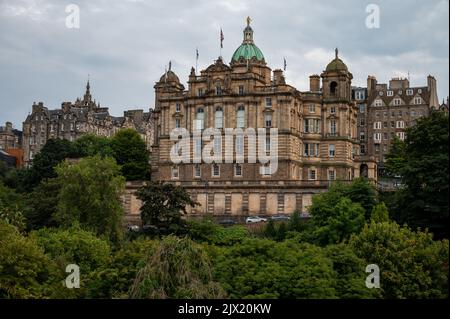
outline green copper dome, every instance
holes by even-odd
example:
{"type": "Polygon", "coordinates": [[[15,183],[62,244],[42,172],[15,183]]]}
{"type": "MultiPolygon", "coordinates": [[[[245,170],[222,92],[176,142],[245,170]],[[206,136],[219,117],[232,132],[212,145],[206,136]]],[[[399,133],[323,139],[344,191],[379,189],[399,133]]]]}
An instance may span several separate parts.
{"type": "Polygon", "coordinates": [[[250,26],[251,19],[247,16],[247,25],[243,31],[243,41],[241,45],[237,48],[232,57],[232,62],[238,62],[242,59],[247,60],[252,60],[254,57],[258,61],[264,61],[264,57],[260,49],[254,44],[253,37],[253,30],[250,26]]]}
{"type": "Polygon", "coordinates": [[[261,51],[255,44],[251,43],[243,43],[237,48],[232,57],[233,62],[234,61],[239,61],[242,57],[246,60],[251,60],[254,56],[257,60],[261,61],[265,59],[261,51]]]}
{"type": "Polygon", "coordinates": [[[333,60],[327,65],[326,70],[326,71],[330,72],[331,71],[338,71],[342,70],[344,71],[348,71],[348,68],[344,62],[339,58],[338,57],[338,50],[336,47],[335,54],[335,59],[333,60]]]}

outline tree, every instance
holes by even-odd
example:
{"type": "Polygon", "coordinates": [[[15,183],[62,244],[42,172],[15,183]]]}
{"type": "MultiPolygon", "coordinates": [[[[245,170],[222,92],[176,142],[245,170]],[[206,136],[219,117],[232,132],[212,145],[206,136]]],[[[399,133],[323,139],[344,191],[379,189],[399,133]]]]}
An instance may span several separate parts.
{"type": "Polygon", "coordinates": [[[217,248],[210,253],[213,261],[214,279],[220,283],[230,298],[336,298],[336,273],[333,269],[332,261],[326,255],[322,248],[308,244],[302,244],[289,240],[281,242],[266,239],[248,238],[241,243],[226,247],[217,248]]]}
{"type": "Polygon", "coordinates": [[[374,206],[378,203],[378,195],[373,185],[365,178],[357,178],[352,181],[352,183],[347,185],[339,182],[332,184],[327,192],[315,195],[313,198],[313,202],[309,209],[310,214],[317,220],[325,220],[332,212],[339,201],[344,197],[349,199],[355,203],[359,203],[363,208],[365,212],[365,219],[370,221],[370,215],[374,206]]]}
{"type": "Polygon", "coordinates": [[[24,214],[27,220],[27,225],[29,229],[38,229],[44,227],[53,227],[58,226],[58,222],[54,219],[57,212],[58,204],[58,198],[61,187],[60,180],[56,178],[48,179],[43,181],[35,187],[31,193],[25,195],[25,203],[24,214]]]}
{"type": "Polygon", "coordinates": [[[0,219],[0,298],[43,298],[45,295],[44,288],[51,278],[51,274],[55,271],[54,265],[50,259],[36,243],[35,241],[20,234],[17,228],[0,219]]]}
{"type": "Polygon", "coordinates": [[[277,235],[277,231],[275,227],[274,221],[271,219],[270,219],[267,224],[264,231],[264,235],[268,238],[273,239],[275,239],[277,235]]]}
{"type": "MultiPolygon", "coordinates": [[[[397,192],[395,200],[398,204],[390,209],[393,218],[401,223],[407,223],[412,227],[428,228],[440,238],[444,237],[448,238],[448,230],[447,226],[448,220],[449,173],[448,169],[449,157],[448,139],[449,135],[449,117],[441,112],[432,112],[430,116],[418,120],[416,125],[408,128],[404,148],[404,160],[397,161],[395,171],[402,176],[402,180],[405,186],[397,192]]],[[[395,158],[395,153],[389,156],[395,158]]]]}
{"type": "Polygon", "coordinates": [[[124,190],[125,183],[124,179],[120,174],[120,168],[112,158],[101,158],[98,155],[94,157],[83,158],[77,164],[71,164],[67,162],[61,163],[56,169],[61,187],[59,197],[57,213],[55,219],[63,225],[70,226],[76,221],[83,227],[93,231],[99,235],[103,235],[115,242],[122,238],[123,234],[122,224],[123,216],[123,209],[120,197],[124,190]]]}
{"type": "Polygon", "coordinates": [[[389,152],[386,156],[385,168],[388,175],[396,176],[401,175],[401,169],[405,166],[406,162],[406,157],[405,150],[406,146],[404,142],[400,140],[396,135],[391,143],[391,146],[389,152]]]}
{"type": "Polygon", "coordinates": [[[111,144],[113,155],[117,162],[121,167],[121,171],[126,180],[148,180],[150,171],[149,158],[145,143],[139,134],[134,129],[123,129],[116,133],[116,135],[111,139],[111,144]]]}
{"type": "Polygon", "coordinates": [[[137,198],[143,202],[141,208],[141,218],[144,224],[153,226],[159,233],[177,233],[185,231],[185,224],[182,218],[182,214],[186,214],[186,206],[190,206],[194,207],[197,203],[193,201],[184,188],[170,183],[156,182],[148,182],[146,185],[139,189],[136,193],[137,198]]]}
{"type": "Polygon", "coordinates": [[[81,157],[89,157],[99,155],[102,157],[113,157],[113,153],[111,145],[111,140],[108,138],[103,136],[99,136],[92,134],[86,134],[74,141],[74,145],[78,152],[81,157]]]}
{"type": "Polygon", "coordinates": [[[56,173],[54,167],[67,158],[75,158],[79,157],[77,149],[72,142],[64,139],[49,139],[40,151],[34,158],[32,164],[31,168],[25,170],[21,176],[20,186],[24,191],[29,192],[43,180],[56,177],[56,173]]]}
{"type": "Polygon", "coordinates": [[[172,236],[168,236],[159,242],[159,246],[153,255],[149,256],[144,267],[139,270],[130,291],[129,298],[145,298],[152,299],[156,298],[160,299],[171,298],[194,299],[209,298],[222,298],[224,294],[220,286],[213,281],[211,267],[209,259],[207,255],[200,245],[196,244],[187,238],[179,238],[172,236]]]}
{"type": "Polygon", "coordinates": [[[433,241],[431,233],[425,232],[413,232],[407,226],[401,227],[396,222],[387,222],[377,223],[373,222],[366,225],[360,234],[352,236],[349,243],[359,257],[363,258],[368,264],[376,264],[380,270],[380,287],[383,298],[448,298],[448,272],[449,244],[448,240],[438,241],[433,241]]]}
{"type": "Polygon", "coordinates": [[[327,216],[322,219],[318,216],[312,215],[312,221],[315,227],[313,231],[314,236],[320,245],[335,244],[341,242],[352,234],[359,233],[365,223],[364,210],[359,203],[354,203],[349,199],[343,196],[339,201],[329,212],[327,216]]]}
{"type": "Polygon", "coordinates": [[[141,237],[130,242],[124,242],[121,248],[115,252],[109,262],[97,268],[89,274],[89,278],[87,296],[89,298],[128,298],[128,293],[133,283],[139,269],[141,269],[149,257],[153,255],[158,245],[156,241],[145,239],[141,237]]]}
{"type": "Polygon", "coordinates": [[[374,208],[371,215],[371,221],[378,223],[381,222],[388,222],[389,220],[389,213],[387,208],[384,202],[383,202],[374,207],[374,208]]]}

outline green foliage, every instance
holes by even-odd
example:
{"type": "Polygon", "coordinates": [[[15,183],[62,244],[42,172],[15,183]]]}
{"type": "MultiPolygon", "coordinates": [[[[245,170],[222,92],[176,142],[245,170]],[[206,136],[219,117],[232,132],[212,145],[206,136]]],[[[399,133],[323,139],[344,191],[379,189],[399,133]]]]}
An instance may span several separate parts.
{"type": "Polygon", "coordinates": [[[264,236],[270,239],[272,239],[276,238],[277,234],[277,229],[276,229],[274,221],[270,219],[267,224],[264,230],[264,236]]]}
{"type": "MultiPolygon", "coordinates": [[[[327,207],[327,212],[326,216],[322,210],[320,216],[313,214],[312,217],[312,222],[314,225],[313,233],[316,240],[320,245],[334,244],[338,243],[349,237],[351,234],[358,233],[362,228],[365,222],[364,215],[364,210],[359,203],[354,203],[349,199],[342,196],[334,207],[327,207]]],[[[313,202],[314,212],[316,212],[317,198],[313,198],[313,202]]],[[[323,199],[319,198],[320,202],[323,199]]]]}
{"type": "Polygon", "coordinates": [[[76,221],[83,227],[91,230],[100,235],[105,236],[115,242],[121,239],[123,235],[122,223],[123,217],[123,210],[120,196],[123,193],[125,184],[124,178],[120,174],[120,169],[113,159],[96,156],[82,159],[76,164],[62,163],[56,169],[61,187],[59,195],[58,209],[55,219],[63,225],[69,226],[76,221]]]}
{"type": "Polygon", "coordinates": [[[388,175],[395,176],[402,174],[402,169],[406,163],[406,144],[402,141],[396,136],[395,136],[391,143],[391,146],[389,152],[386,156],[385,168],[388,175]]]}
{"type": "Polygon", "coordinates": [[[36,239],[36,243],[43,248],[45,253],[51,257],[63,271],[68,264],[77,264],[80,268],[81,273],[87,273],[107,263],[109,259],[110,251],[109,242],[96,237],[94,233],[82,229],[76,224],[66,229],[51,229],[43,228],[37,231],[33,231],[30,236],[36,239]]]}
{"type": "Polygon", "coordinates": [[[369,221],[373,207],[378,203],[377,193],[373,185],[365,178],[356,178],[348,185],[337,182],[330,186],[328,191],[314,196],[312,204],[308,210],[315,220],[325,220],[332,212],[339,201],[344,197],[349,198],[352,202],[361,204],[365,212],[365,219],[369,221]]]}
{"type": "MultiPolygon", "coordinates": [[[[448,219],[449,173],[448,169],[449,157],[448,139],[449,135],[449,117],[441,112],[432,112],[429,116],[419,120],[416,125],[408,128],[404,149],[404,155],[405,159],[400,161],[396,171],[402,176],[402,180],[405,187],[396,193],[395,204],[389,208],[393,218],[401,223],[406,223],[413,228],[419,227],[423,228],[427,227],[439,237],[448,237],[448,219]]],[[[395,157],[395,153],[389,156],[395,157]]]]}
{"type": "Polygon", "coordinates": [[[34,240],[25,237],[20,234],[17,228],[5,222],[0,219],[0,298],[41,298],[45,296],[44,291],[44,287],[51,278],[51,274],[54,270],[54,266],[52,262],[44,253],[34,240]]]}
{"type": "Polygon", "coordinates": [[[147,298],[151,299],[156,298],[160,299],[171,298],[195,299],[206,298],[219,298],[223,297],[223,293],[219,285],[212,281],[212,277],[209,259],[202,247],[186,238],[178,238],[171,236],[167,236],[161,240],[154,254],[148,258],[144,267],[139,270],[130,291],[130,298],[147,298]]]}
{"type": "Polygon", "coordinates": [[[247,238],[242,243],[231,246],[219,248],[214,254],[214,277],[222,286],[231,298],[336,298],[336,275],[333,270],[331,260],[327,258],[321,248],[307,244],[299,244],[292,241],[286,241],[279,243],[265,239],[247,238]]]}
{"type": "Polygon", "coordinates": [[[186,205],[195,206],[197,203],[193,201],[184,188],[170,183],[154,182],[148,182],[147,184],[136,192],[137,198],[143,202],[141,208],[141,218],[144,225],[150,225],[155,227],[158,234],[169,233],[183,233],[185,230],[185,223],[181,218],[183,213],[186,214],[186,205]]]}
{"type": "Polygon", "coordinates": [[[54,227],[58,225],[57,221],[54,219],[57,212],[58,202],[58,198],[61,187],[59,179],[55,178],[42,181],[41,183],[34,188],[32,192],[25,195],[25,204],[24,215],[26,216],[29,229],[38,229],[44,227],[54,227]]]}
{"type": "Polygon", "coordinates": [[[381,295],[378,289],[370,289],[366,287],[365,282],[367,274],[365,268],[367,264],[363,259],[358,257],[350,246],[345,244],[340,244],[336,245],[330,245],[325,248],[326,257],[330,258],[333,264],[333,268],[337,274],[336,292],[340,299],[348,299],[379,298],[381,295]]]}
{"type": "Polygon", "coordinates": [[[360,234],[352,236],[349,243],[359,257],[363,258],[367,263],[379,265],[380,271],[380,281],[381,291],[384,298],[448,298],[448,272],[449,244],[448,240],[438,241],[432,241],[432,235],[426,232],[413,232],[407,227],[401,227],[394,222],[377,223],[373,222],[365,226],[360,234]]]}
{"type": "Polygon", "coordinates": [[[78,151],[72,142],[64,139],[49,139],[38,154],[37,153],[33,160],[33,165],[22,174],[21,187],[23,190],[29,192],[43,180],[56,177],[57,175],[54,169],[56,165],[57,165],[67,158],[75,158],[79,157],[78,151]]]}
{"type": "Polygon", "coordinates": [[[248,230],[244,226],[238,225],[240,226],[223,227],[215,223],[209,218],[205,218],[199,221],[193,220],[189,220],[187,225],[188,229],[189,237],[193,240],[198,242],[211,244],[220,246],[223,245],[232,245],[241,242],[245,238],[249,236],[248,230]]]}
{"type": "Polygon", "coordinates": [[[4,185],[0,182],[0,209],[5,207],[12,208],[17,208],[22,209],[23,207],[23,195],[19,194],[14,190],[4,185]]]}
{"type": "Polygon", "coordinates": [[[112,150],[114,157],[121,168],[122,175],[128,180],[148,180],[150,172],[149,156],[145,143],[139,134],[134,129],[123,129],[116,133],[116,135],[112,138],[111,143],[112,150]]]}
{"type": "Polygon", "coordinates": [[[100,155],[102,157],[113,157],[113,153],[111,145],[111,140],[108,138],[103,136],[99,136],[92,134],[86,134],[76,140],[74,143],[75,148],[78,150],[80,157],[91,157],[96,155],[100,155]]]}
{"type": "Polygon", "coordinates": [[[26,225],[26,221],[21,211],[16,207],[17,208],[4,207],[0,207],[0,220],[2,220],[16,227],[19,231],[23,231],[25,229],[26,225]]]}
{"type": "Polygon", "coordinates": [[[88,294],[88,298],[128,298],[128,292],[134,281],[138,270],[144,266],[149,256],[153,255],[158,243],[141,237],[131,242],[126,242],[112,257],[109,263],[94,270],[90,275],[88,294]]]}
{"type": "Polygon", "coordinates": [[[381,203],[375,206],[372,212],[371,217],[371,221],[377,223],[384,222],[388,222],[389,220],[389,213],[387,208],[384,202],[381,202],[381,203]]]}

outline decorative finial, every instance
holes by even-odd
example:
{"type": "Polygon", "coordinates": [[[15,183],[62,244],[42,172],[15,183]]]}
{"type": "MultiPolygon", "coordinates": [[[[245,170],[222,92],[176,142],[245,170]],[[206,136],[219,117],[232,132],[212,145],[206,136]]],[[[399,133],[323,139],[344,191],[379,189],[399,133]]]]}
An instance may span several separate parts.
{"type": "Polygon", "coordinates": [[[338,48],[335,48],[335,57],[337,60],[338,56],[338,48]]]}
{"type": "Polygon", "coordinates": [[[169,61],[169,71],[171,71],[171,61],[169,61]]]}
{"type": "Polygon", "coordinates": [[[250,17],[248,15],[246,19],[247,21],[247,26],[250,26],[251,21],[252,21],[250,17]]]}

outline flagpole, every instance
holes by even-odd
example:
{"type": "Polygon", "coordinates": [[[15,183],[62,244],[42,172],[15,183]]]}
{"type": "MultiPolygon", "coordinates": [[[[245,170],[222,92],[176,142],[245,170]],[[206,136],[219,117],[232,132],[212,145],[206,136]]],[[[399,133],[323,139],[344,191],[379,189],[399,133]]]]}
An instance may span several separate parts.
{"type": "Polygon", "coordinates": [[[198,64],[198,46],[196,49],[196,63],[195,74],[197,72],[198,64]]]}

